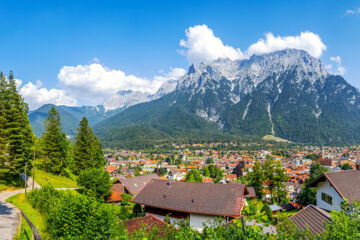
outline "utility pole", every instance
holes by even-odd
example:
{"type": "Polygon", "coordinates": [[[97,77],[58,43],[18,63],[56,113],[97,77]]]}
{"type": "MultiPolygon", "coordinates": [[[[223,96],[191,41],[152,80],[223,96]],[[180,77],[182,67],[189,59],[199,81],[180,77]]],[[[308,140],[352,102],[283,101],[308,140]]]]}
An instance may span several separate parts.
{"type": "Polygon", "coordinates": [[[36,152],[36,148],[34,144],[33,160],[33,169],[32,180],[33,178],[32,186],[32,190],[34,190],[35,175],[35,158],[36,160],[35,156],[36,152]]]}
{"type": "Polygon", "coordinates": [[[25,184],[25,195],[26,197],[27,189],[27,163],[25,163],[25,176],[24,180],[25,184]]]}

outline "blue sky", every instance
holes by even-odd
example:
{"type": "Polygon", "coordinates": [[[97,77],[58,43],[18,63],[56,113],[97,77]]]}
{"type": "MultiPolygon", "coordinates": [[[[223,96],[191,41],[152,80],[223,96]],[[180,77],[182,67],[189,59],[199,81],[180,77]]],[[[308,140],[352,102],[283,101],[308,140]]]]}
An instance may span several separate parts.
{"type": "Polygon", "coordinates": [[[0,37],[0,71],[8,72],[12,68],[16,77],[22,80],[22,87],[29,83],[33,84],[22,92],[32,108],[47,102],[73,105],[90,104],[100,104],[109,95],[113,94],[111,79],[107,83],[107,78],[125,76],[124,84],[116,85],[114,91],[126,88],[127,84],[135,90],[153,90],[152,85],[157,86],[168,77],[175,74],[173,70],[186,69],[193,58],[180,54],[181,50],[187,54],[190,47],[181,47],[179,43],[181,39],[188,40],[184,30],[204,23],[222,43],[245,53],[249,46],[265,38],[265,33],[272,33],[275,37],[298,36],[303,32],[309,31],[319,36],[326,47],[319,58],[327,65],[331,64],[333,73],[343,73],[345,80],[360,88],[360,1],[210,1],[54,1],[10,1],[0,0],[0,28],[2,33],[0,37]],[[88,89],[93,82],[84,82],[84,76],[92,63],[96,69],[89,72],[107,72],[102,81],[110,87],[101,89],[102,93],[97,96],[93,89],[88,89]],[[83,75],[81,81],[77,78],[80,71],[83,75]],[[341,64],[329,59],[341,60],[341,64]],[[344,67],[340,72],[338,66],[344,67]]]}

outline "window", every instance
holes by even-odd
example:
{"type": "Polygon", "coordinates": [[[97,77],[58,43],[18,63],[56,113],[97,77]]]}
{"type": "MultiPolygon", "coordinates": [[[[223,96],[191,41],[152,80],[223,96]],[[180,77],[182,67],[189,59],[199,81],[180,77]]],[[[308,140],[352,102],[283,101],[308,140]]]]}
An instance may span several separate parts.
{"type": "Polygon", "coordinates": [[[321,195],[322,200],[331,205],[332,205],[332,197],[327,194],[322,192],[321,195]]]}

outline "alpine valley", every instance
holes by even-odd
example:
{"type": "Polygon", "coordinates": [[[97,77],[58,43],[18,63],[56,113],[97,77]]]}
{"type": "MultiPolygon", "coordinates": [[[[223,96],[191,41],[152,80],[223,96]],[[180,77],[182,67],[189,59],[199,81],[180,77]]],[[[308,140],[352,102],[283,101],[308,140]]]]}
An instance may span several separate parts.
{"type": "MultiPolygon", "coordinates": [[[[161,139],[182,137],[193,138],[201,137],[242,136],[252,136],[261,138],[266,135],[271,135],[299,143],[326,144],[345,144],[360,143],[360,94],[358,90],[346,82],[343,77],[330,74],[320,61],[301,50],[288,49],[262,55],[256,55],[244,60],[219,59],[213,62],[190,66],[187,73],[177,81],[168,82],[158,91],[164,91],[153,95],[139,92],[122,91],[108,100],[103,105],[95,107],[71,107],[59,106],[65,132],[70,135],[74,135],[75,129],[67,129],[67,121],[78,121],[83,116],[87,116],[95,132],[105,145],[114,146],[123,142],[139,141],[139,139],[161,139]]],[[[29,118],[36,133],[40,134],[42,129],[37,126],[44,121],[49,104],[29,113],[29,118]]]]}

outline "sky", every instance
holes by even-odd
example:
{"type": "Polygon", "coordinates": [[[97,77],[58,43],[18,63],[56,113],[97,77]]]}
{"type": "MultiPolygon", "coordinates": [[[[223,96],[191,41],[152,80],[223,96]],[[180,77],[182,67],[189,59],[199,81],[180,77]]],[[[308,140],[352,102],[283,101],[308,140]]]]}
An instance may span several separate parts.
{"type": "Polygon", "coordinates": [[[76,0],[72,1],[14,1],[0,0],[0,71],[7,73],[12,69],[18,81],[18,89],[32,110],[46,103],[62,104],[74,106],[102,104],[105,100],[120,90],[136,90],[154,93],[167,79],[176,79],[183,75],[190,64],[214,60],[218,58],[245,59],[254,54],[262,54],[286,48],[294,48],[306,50],[313,56],[320,59],[331,73],[342,75],[348,82],[356,87],[360,87],[360,1],[315,0],[307,1],[213,1],[209,0],[201,1],[107,1],[76,0]]]}

